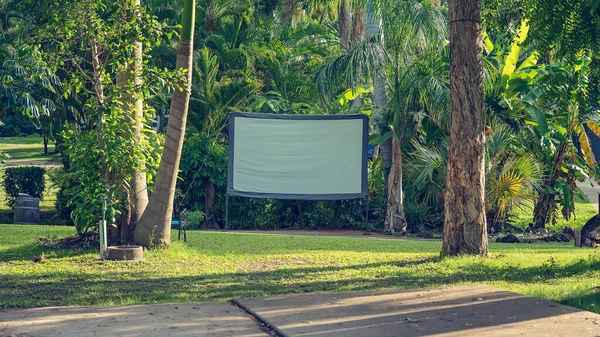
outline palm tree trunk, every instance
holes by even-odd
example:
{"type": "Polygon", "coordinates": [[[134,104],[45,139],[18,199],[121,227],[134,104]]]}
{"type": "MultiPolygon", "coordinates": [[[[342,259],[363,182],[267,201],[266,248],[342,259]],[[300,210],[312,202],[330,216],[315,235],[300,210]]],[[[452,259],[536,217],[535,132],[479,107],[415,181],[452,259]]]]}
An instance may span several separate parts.
{"type": "MultiPolygon", "coordinates": [[[[546,192],[541,192],[534,206],[534,224],[535,228],[545,228],[545,226],[550,220],[552,213],[552,209],[555,197],[555,194],[546,192]]],[[[544,185],[554,188],[559,177],[559,174],[563,164],[568,145],[565,141],[560,147],[553,162],[550,175],[543,181],[544,185]]]]}
{"type": "Polygon", "coordinates": [[[180,84],[180,90],[175,90],[172,98],[164,148],[160,163],[153,195],[145,211],[136,226],[134,238],[137,244],[147,247],[155,245],[170,246],[171,223],[177,175],[185,133],[190,94],[192,71],[194,24],[195,20],[195,0],[185,0],[182,21],[182,31],[179,43],[176,66],[179,69],[187,71],[185,81],[180,84]]]}
{"type": "MultiPolygon", "coordinates": [[[[142,85],[142,79],[141,75],[142,67],[142,42],[135,40],[132,41],[133,51],[133,61],[128,64],[127,68],[117,74],[116,79],[116,84],[122,91],[120,100],[125,111],[130,114],[131,118],[135,121],[134,131],[135,135],[135,142],[132,146],[131,152],[133,152],[133,148],[139,146],[142,137],[143,119],[143,102],[141,98],[135,99],[133,96],[134,90],[142,85]],[[133,87],[128,86],[132,80],[133,87]]],[[[148,203],[148,197],[145,171],[138,168],[133,172],[129,191],[124,191],[125,196],[122,198],[129,201],[125,206],[128,214],[122,218],[119,229],[121,242],[128,242],[132,240],[135,228],[148,203]]],[[[139,10],[140,0],[133,0],[132,5],[136,7],[134,15],[140,15],[139,10]]],[[[141,163],[142,166],[146,163],[141,163]]]]}
{"type": "MultiPolygon", "coordinates": [[[[403,193],[401,181],[399,183],[401,168],[397,167],[401,158],[401,154],[397,151],[394,158],[394,150],[399,144],[395,129],[392,139],[381,144],[382,158],[384,167],[389,167],[392,169],[386,169],[385,189],[387,192],[387,204],[385,228],[393,233],[398,229],[401,233],[405,233],[406,229],[406,222],[402,198],[403,193]]],[[[381,26],[381,20],[373,0],[367,1],[367,15],[366,34],[368,39],[383,39],[380,32],[381,26]]],[[[386,109],[388,104],[385,82],[385,69],[375,72],[373,83],[373,101],[378,109],[386,109]]],[[[380,53],[379,57],[383,60],[384,55],[380,53]]],[[[381,133],[387,130],[382,128],[381,133]]],[[[382,60],[381,64],[385,63],[382,60]]]]}
{"type": "Polygon", "coordinates": [[[389,176],[389,181],[386,216],[384,229],[391,232],[393,234],[405,234],[407,225],[404,207],[404,196],[402,182],[402,154],[400,141],[395,132],[394,133],[392,143],[392,163],[389,176]]]}
{"type": "Polygon", "coordinates": [[[340,43],[344,52],[347,52],[351,47],[352,39],[351,32],[352,26],[352,19],[351,8],[350,4],[348,0],[339,0],[338,9],[338,29],[339,33],[340,43]]]}
{"type": "Polygon", "coordinates": [[[449,0],[451,66],[450,75],[451,103],[450,147],[449,151],[445,195],[445,219],[443,233],[442,255],[470,254],[488,256],[488,251],[484,191],[485,178],[484,174],[485,146],[485,117],[483,87],[481,10],[481,0],[449,0]]]}

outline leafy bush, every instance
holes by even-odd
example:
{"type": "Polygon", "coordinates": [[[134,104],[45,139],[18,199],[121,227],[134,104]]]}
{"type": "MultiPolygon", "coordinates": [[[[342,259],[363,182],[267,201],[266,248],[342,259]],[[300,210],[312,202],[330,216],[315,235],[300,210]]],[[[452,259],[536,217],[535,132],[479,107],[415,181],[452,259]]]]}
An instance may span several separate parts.
{"type": "Polygon", "coordinates": [[[181,220],[186,222],[186,228],[191,229],[196,229],[200,227],[200,223],[204,218],[204,213],[201,211],[186,211],[181,214],[181,220]]]}
{"type": "Polygon", "coordinates": [[[36,128],[33,124],[30,118],[20,113],[16,112],[10,112],[2,116],[2,121],[3,125],[0,128],[0,137],[15,137],[20,136],[24,134],[28,135],[32,134],[36,132],[36,128]]]}
{"type": "Polygon", "coordinates": [[[410,233],[419,233],[426,229],[441,228],[443,225],[443,214],[435,211],[435,209],[420,203],[408,202],[405,205],[405,211],[407,223],[407,231],[410,233]]]}
{"type": "Polygon", "coordinates": [[[211,219],[218,210],[214,206],[218,201],[217,199],[224,195],[226,190],[228,162],[228,154],[227,147],[223,144],[215,139],[203,137],[198,134],[187,136],[182,152],[179,179],[177,187],[183,193],[181,206],[189,210],[197,210],[202,209],[211,219]],[[211,200],[206,200],[206,195],[208,184],[212,184],[214,188],[214,195],[211,200]],[[212,209],[208,213],[205,208],[207,201],[211,201],[209,203],[212,209]]]}
{"type": "Polygon", "coordinates": [[[45,175],[46,171],[44,168],[33,166],[27,166],[23,167],[5,168],[4,178],[2,184],[5,190],[7,203],[10,207],[14,207],[16,199],[19,193],[25,193],[43,200],[43,196],[45,189],[45,175]]]}
{"type": "Polygon", "coordinates": [[[62,134],[65,146],[64,150],[69,159],[70,169],[55,181],[60,189],[57,198],[57,210],[64,216],[70,217],[75,225],[78,235],[96,227],[102,216],[102,206],[101,197],[113,197],[107,202],[106,217],[110,224],[125,210],[125,202],[121,199],[127,196],[122,192],[128,189],[131,177],[136,168],[146,171],[148,175],[148,179],[152,179],[157,166],[161,146],[152,145],[150,141],[162,139],[144,133],[141,143],[136,146],[132,146],[134,137],[132,124],[136,122],[127,117],[121,110],[116,109],[104,115],[105,121],[103,132],[105,149],[100,147],[96,130],[80,132],[75,128],[65,130],[62,134]]]}
{"type": "Polygon", "coordinates": [[[73,193],[69,191],[69,187],[74,184],[73,179],[73,175],[68,173],[62,172],[54,173],[49,175],[53,183],[59,187],[58,191],[56,195],[55,207],[59,217],[69,225],[73,225],[71,215],[75,208],[75,205],[68,202],[76,197],[70,193],[73,193]]]}

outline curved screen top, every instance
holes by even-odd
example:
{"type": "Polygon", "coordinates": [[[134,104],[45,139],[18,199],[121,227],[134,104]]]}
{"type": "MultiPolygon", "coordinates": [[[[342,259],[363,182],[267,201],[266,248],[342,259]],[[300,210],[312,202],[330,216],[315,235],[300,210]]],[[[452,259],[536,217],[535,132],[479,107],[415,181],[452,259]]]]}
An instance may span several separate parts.
{"type": "Polygon", "coordinates": [[[338,200],[367,198],[367,170],[368,118],[364,115],[297,115],[246,113],[232,113],[229,119],[229,163],[227,195],[232,196],[305,200],[338,200]]]}

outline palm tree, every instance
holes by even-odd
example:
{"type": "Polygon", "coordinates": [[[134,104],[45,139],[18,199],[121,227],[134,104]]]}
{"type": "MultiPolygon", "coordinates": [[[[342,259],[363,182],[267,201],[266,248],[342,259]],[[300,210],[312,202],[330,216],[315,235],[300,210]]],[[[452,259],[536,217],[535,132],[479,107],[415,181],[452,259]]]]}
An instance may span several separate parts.
{"type": "Polygon", "coordinates": [[[176,68],[186,72],[185,80],[180,83],[180,88],[173,93],[164,148],[160,163],[153,195],[145,211],[136,226],[134,238],[137,244],[147,247],[154,245],[169,246],[174,197],[178,170],[185,132],[190,95],[190,91],[192,76],[193,42],[195,18],[195,0],[185,0],[182,18],[182,28],[177,57],[176,68]]]}
{"type": "MultiPolygon", "coordinates": [[[[318,75],[319,83],[324,92],[332,92],[341,88],[357,88],[366,84],[372,84],[373,88],[372,100],[374,105],[371,122],[380,129],[381,148],[384,167],[388,168],[385,173],[386,188],[388,192],[388,206],[385,229],[394,233],[404,233],[406,229],[406,220],[404,215],[402,179],[402,149],[401,142],[404,135],[402,129],[405,125],[403,118],[409,115],[406,109],[406,99],[401,92],[405,87],[387,83],[386,68],[393,70],[394,78],[399,80],[410,67],[411,62],[418,61],[421,53],[432,45],[442,46],[445,38],[446,27],[439,9],[424,5],[415,1],[407,0],[396,3],[380,3],[373,0],[367,2],[365,40],[356,43],[342,54],[327,60],[318,75]],[[390,123],[395,127],[394,132],[390,129],[390,123]],[[391,97],[392,107],[387,105],[391,97]]],[[[346,34],[342,34],[342,45],[347,45],[343,39],[346,34]]],[[[411,107],[419,104],[410,100],[411,107]]],[[[342,1],[340,11],[345,8],[342,1]]],[[[407,82],[402,78],[402,84],[407,82]]],[[[416,100],[421,101],[422,96],[416,100]]]]}
{"type": "Polygon", "coordinates": [[[214,54],[208,48],[204,48],[196,52],[193,66],[195,78],[192,84],[190,103],[190,114],[189,123],[205,137],[214,137],[218,135],[225,126],[229,113],[236,111],[240,106],[254,91],[258,89],[258,83],[249,75],[242,74],[234,77],[223,75],[218,79],[220,62],[214,54]]]}
{"type": "Polygon", "coordinates": [[[432,115],[445,114],[446,108],[447,87],[444,80],[440,80],[435,75],[422,70],[435,68],[434,64],[440,65],[440,74],[446,73],[442,66],[446,64],[441,58],[423,68],[421,60],[430,61],[432,55],[443,54],[447,32],[444,18],[438,8],[432,6],[410,1],[401,1],[390,6],[387,10],[388,19],[385,26],[386,43],[394,81],[390,89],[392,126],[393,131],[392,144],[392,164],[388,181],[388,200],[385,227],[393,233],[397,231],[404,234],[407,226],[404,207],[403,168],[403,143],[409,143],[418,126],[420,111],[426,111],[432,115]]]}
{"type": "Polygon", "coordinates": [[[470,254],[488,256],[488,248],[485,205],[485,119],[483,81],[483,61],[481,15],[481,0],[449,0],[451,66],[450,71],[450,109],[451,113],[450,130],[450,146],[448,158],[448,168],[445,192],[445,215],[443,235],[442,255],[470,254]]]}

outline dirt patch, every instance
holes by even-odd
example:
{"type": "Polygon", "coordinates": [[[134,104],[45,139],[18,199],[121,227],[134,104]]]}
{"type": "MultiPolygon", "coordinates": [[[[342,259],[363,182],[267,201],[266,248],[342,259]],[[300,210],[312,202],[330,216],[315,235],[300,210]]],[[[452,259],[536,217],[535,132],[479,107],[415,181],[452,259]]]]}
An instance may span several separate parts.
{"type": "Polygon", "coordinates": [[[404,236],[396,236],[383,234],[376,232],[368,232],[369,235],[365,235],[365,231],[361,230],[344,229],[338,230],[317,230],[295,229],[281,229],[279,230],[230,230],[230,232],[243,233],[275,234],[288,235],[324,236],[334,236],[360,238],[394,239],[407,240],[421,240],[421,238],[416,238],[404,236]]]}
{"type": "Polygon", "coordinates": [[[72,248],[82,249],[99,248],[99,234],[94,232],[88,232],[83,234],[79,235],[70,236],[65,238],[47,238],[42,236],[38,238],[40,245],[49,248],[74,249],[72,248]]]}

